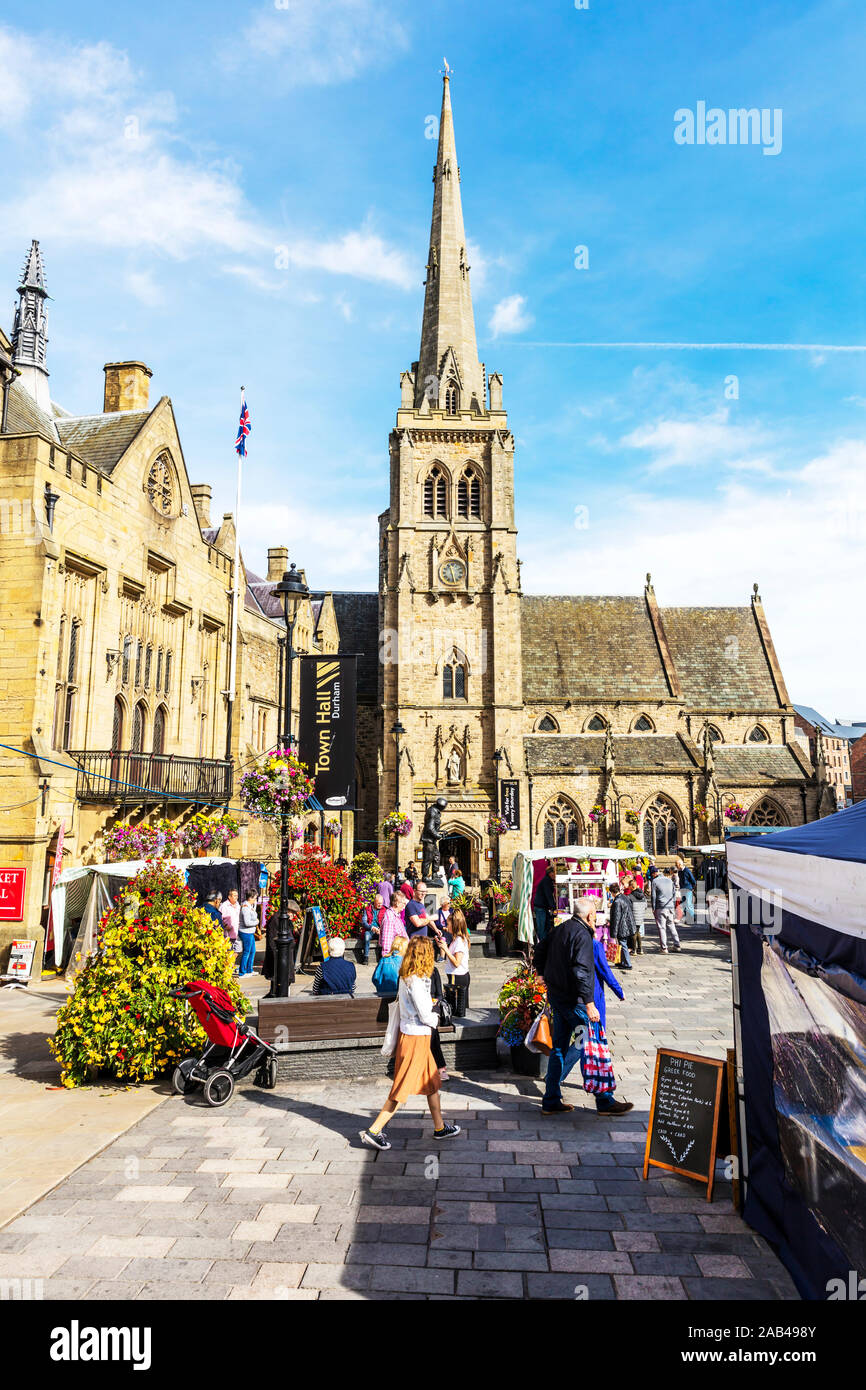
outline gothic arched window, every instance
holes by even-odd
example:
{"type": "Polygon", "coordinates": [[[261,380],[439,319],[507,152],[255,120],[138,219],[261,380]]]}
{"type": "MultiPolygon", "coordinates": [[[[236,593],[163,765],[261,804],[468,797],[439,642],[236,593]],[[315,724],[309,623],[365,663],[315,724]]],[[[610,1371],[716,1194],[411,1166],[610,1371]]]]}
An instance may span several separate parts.
{"type": "Polygon", "coordinates": [[[146,708],[143,702],[139,702],[135,707],[133,717],[132,740],[132,751],[136,753],[141,753],[143,749],[145,728],[146,712],[146,708]]]}
{"type": "Polygon", "coordinates": [[[465,658],[455,648],[451,656],[443,667],[443,698],[447,700],[454,699],[466,699],[466,669],[465,658]]]}
{"type": "Polygon", "coordinates": [[[457,515],[464,519],[481,519],[481,487],[479,478],[474,468],[470,466],[464,472],[458,483],[457,494],[457,515]]]}
{"type": "Polygon", "coordinates": [[[555,848],[568,845],[580,844],[580,832],[579,813],[571,802],[564,796],[559,796],[548,808],[545,814],[543,833],[544,848],[555,848]]]}
{"type": "Polygon", "coordinates": [[[160,515],[171,516],[175,510],[174,501],[174,484],[173,471],[168,455],[162,452],[152,463],[148,471],[145,488],[150,503],[160,515]]]}
{"type": "Polygon", "coordinates": [[[449,415],[456,415],[458,410],[459,394],[457,384],[452,378],[446,385],[444,395],[444,405],[445,413],[449,415]]]}
{"type": "Polygon", "coordinates": [[[723,742],[723,737],[721,731],[716,726],[708,725],[708,729],[709,737],[711,742],[723,742]]]}
{"type": "Polygon", "coordinates": [[[789,825],[788,819],[777,804],[769,798],[764,798],[749,812],[748,821],[750,825],[775,827],[789,825]]]}
{"type": "Polygon", "coordinates": [[[124,706],[123,701],[120,697],[116,697],[114,704],[112,735],[112,740],[111,747],[113,752],[119,752],[122,748],[124,721],[124,706]]]}
{"type": "Polygon", "coordinates": [[[170,695],[171,685],[172,651],[170,650],[166,652],[165,663],[165,682],[164,691],[166,695],[170,695]]]}
{"type": "Polygon", "coordinates": [[[165,751],[166,719],[166,712],[164,706],[160,706],[157,710],[154,720],[153,731],[152,750],[155,755],[162,755],[165,751]]]}
{"type": "Polygon", "coordinates": [[[755,743],[765,743],[770,741],[769,737],[765,729],[760,726],[756,726],[748,733],[748,741],[755,743]]]}
{"type": "Polygon", "coordinates": [[[537,731],[542,732],[558,732],[558,726],[555,720],[549,715],[545,715],[540,721],[537,727],[537,731]]]}
{"type": "Polygon", "coordinates": [[[447,486],[444,471],[436,464],[431,470],[424,482],[423,497],[424,516],[435,519],[443,519],[447,517],[447,486]]]}
{"type": "Polygon", "coordinates": [[[595,732],[602,732],[606,730],[607,725],[604,719],[599,715],[594,715],[589,721],[587,725],[588,730],[595,732]]]}
{"type": "Polygon", "coordinates": [[[639,732],[652,732],[654,727],[649,718],[643,713],[637,720],[634,725],[634,731],[639,732]]]}
{"type": "Polygon", "coordinates": [[[679,840],[678,821],[673,806],[665,798],[658,796],[647,808],[644,814],[644,847],[647,852],[659,855],[671,855],[677,852],[679,840]]]}
{"type": "Polygon", "coordinates": [[[147,690],[150,685],[153,649],[151,645],[148,645],[145,653],[144,676],[144,685],[147,690]]]}
{"type": "Polygon", "coordinates": [[[127,636],[123,638],[121,678],[123,685],[128,684],[130,675],[130,666],[133,644],[132,636],[127,636]]]}

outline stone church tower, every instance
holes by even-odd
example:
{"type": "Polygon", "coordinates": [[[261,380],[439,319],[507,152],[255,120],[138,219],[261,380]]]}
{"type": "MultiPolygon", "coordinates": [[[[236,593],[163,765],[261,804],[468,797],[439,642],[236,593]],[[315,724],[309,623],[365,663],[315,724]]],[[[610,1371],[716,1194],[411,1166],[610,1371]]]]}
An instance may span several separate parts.
{"type": "MultiPolygon", "coordinates": [[[[495,752],[501,751],[503,775],[517,758],[508,746],[522,710],[519,565],[514,514],[514,443],[502,404],[502,380],[478,359],[448,75],[444,79],[419,361],[401,375],[401,402],[390,438],[390,507],[380,518],[380,645],[379,706],[382,711],[379,822],[394,807],[397,781],[395,723],[402,724],[399,778],[400,808],[411,815],[416,828],[405,844],[408,856],[415,848],[426,803],[442,793],[449,798],[448,827],[453,834],[472,832],[476,843],[487,815],[495,808],[495,752]]],[[[391,865],[394,847],[387,847],[384,860],[391,865]]]]}

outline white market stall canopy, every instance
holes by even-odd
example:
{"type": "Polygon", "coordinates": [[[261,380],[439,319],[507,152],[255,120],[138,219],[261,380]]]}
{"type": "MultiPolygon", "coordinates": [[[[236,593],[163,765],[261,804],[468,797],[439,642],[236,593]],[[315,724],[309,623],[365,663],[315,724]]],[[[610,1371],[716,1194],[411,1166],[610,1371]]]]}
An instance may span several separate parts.
{"type": "MultiPolygon", "coordinates": [[[[83,963],[95,947],[96,927],[104,912],[113,906],[107,883],[109,879],[134,877],[146,867],[146,860],[130,860],[67,868],[62,871],[51,895],[51,908],[55,942],[55,961],[62,960],[66,932],[69,924],[79,922],[76,941],[66,973],[72,977],[76,972],[76,954],[80,954],[83,963]]],[[[192,865],[218,865],[236,863],[234,859],[215,856],[195,859],[169,859],[161,861],[176,868],[185,879],[187,869],[192,865]]]]}
{"type": "Polygon", "coordinates": [[[638,859],[655,859],[654,854],[638,849],[603,848],[581,845],[570,845],[536,850],[520,850],[515,856],[512,866],[513,885],[510,907],[517,915],[518,938],[522,941],[531,942],[535,939],[531,913],[531,902],[533,890],[533,865],[540,860],[590,861],[602,864],[609,883],[618,882],[618,876],[615,865],[618,861],[638,859]]]}

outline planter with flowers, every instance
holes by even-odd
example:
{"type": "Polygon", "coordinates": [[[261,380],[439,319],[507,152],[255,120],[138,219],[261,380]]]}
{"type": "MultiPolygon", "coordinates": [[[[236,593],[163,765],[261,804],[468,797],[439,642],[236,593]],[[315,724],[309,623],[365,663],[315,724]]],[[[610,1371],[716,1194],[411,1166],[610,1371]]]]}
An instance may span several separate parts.
{"type": "Polygon", "coordinates": [[[333,819],[327,819],[324,823],[324,832],[334,838],[340,837],[342,833],[342,828],[339,820],[333,819]]]}
{"type": "MultiPolygon", "coordinates": [[[[355,934],[363,900],[357,887],[350,878],[345,868],[336,864],[315,845],[303,844],[300,854],[289,859],[287,883],[289,897],[295,900],[303,910],[314,905],[322,908],[330,935],[348,938],[355,934]]],[[[270,890],[273,900],[278,900],[280,888],[280,872],[274,875],[270,890]]]]}
{"type": "Polygon", "coordinates": [[[199,811],[181,828],[180,839],[190,857],[214,855],[222,855],[230,840],[239,834],[241,827],[240,821],[229,815],[209,815],[199,811]]]}
{"type": "Polygon", "coordinates": [[[508,833],[510,828],[508,823],[503,816],[491,812],[486,821],[488,833],[492,836],[497,837],[508,833]]]}
{"type": "Polygon", "coordinates": [[[394,835],[405,837],[411,833],[413,826],[411,818],[405,813],[395,810],[388,814],[382,823],[382,832],[385,837],[394,835]]]}
{"type": "Polygon", "coordinates": [[[195,899],[177,869],[161,860],[150,861],[126,885],[121,896],[99,922],[97,948],[76,977],[75,988],[58,1013],[55,1033],[48,1042],[61,1067],[61,1082],[66,1087],[82,1086],[100,1074],[133,1084],[166,1074],[187,1055],[200,1052],[206,1040],[194,1014],[171,996],[170,991],[192,979],[203,979],[227,992],[243,1014],[249,1006],[234,977],[235,955],[219,927],[203,909],[196,908],[195,899]]]}
{"type": "Polygon", "coordinates": [[[373,852],[361,852],[354,857],[349,866],[349,877],[357,893],[366,905],[372,905],[376,894],[383,879],[383,868],[378,858],[373,852]]]}
{"type": "Polygon", "coordinates": [[[696,820],[700,822],[707,823],[709,819],[709,814],[707,806],[704,804],[699,802],[695,804],[694,811],[696,820]]]}
{"type": "Polygon", "coordinates": [[[745,822],[747,814],[746,808],[738,803],[732,803],[725,807],[724,813],[725,819],[734,824],[740,824],[745,822]]]}
{"type": "Polygon", "coordinates": [[[157,827],[148,824],[134,825],[122,823],[103,830],[103,844],[105,857],[108,862],[137,860],[146,858],[159,852],[157,827]]]}
{"type": "Polygon", "coordinates": [[[640,816],[638,812],[632,809],[625,809],[624,816],[627,824],[634,827],[638,827],[640,823],[640,816]]]}
{"type": "Polygon", "coordinates": [[[538,1076],[540,1069],[540,1055],[529,1052],[524,1045],[524,1040],[532,1024],[546,1004],[546,990],[542,979],[527,964],[521,964],[512,976],[507,979],[499,993],[498,1000],[500,1023],[498,1035],[510,1048],[514,1070],[520,1074],[538,1076]]]}
{"type": "Polygon", "coordinates": [[[239,793],[244,809],[257,819],[279,824],[283,815],[298,815],[303,811],[314,789],[314,780],[310,777],[307,767],[289,750],[278,750],[242,776],[239,793]]]}

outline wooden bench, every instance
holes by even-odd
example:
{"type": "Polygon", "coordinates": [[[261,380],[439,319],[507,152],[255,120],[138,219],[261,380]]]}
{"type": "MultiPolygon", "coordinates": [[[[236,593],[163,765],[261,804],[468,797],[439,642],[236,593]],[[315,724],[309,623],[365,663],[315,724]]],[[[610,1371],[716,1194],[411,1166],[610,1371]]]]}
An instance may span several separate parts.
{"type": "MultiPolygon", "coordinates": [[[[382,1038],[388,1023],[388,1007],[393,998],[381,996],[327,996],[317,997],[273,999],[265,997],[259,1001],[259,1015],[258,1032],[263,1040],[276,1046],[306,1042],[324,1042],[332,1040],[382,1038]]],[[[454,1031],[452,1023],[441,1027],[440,1034],[454,1031]]]]}

